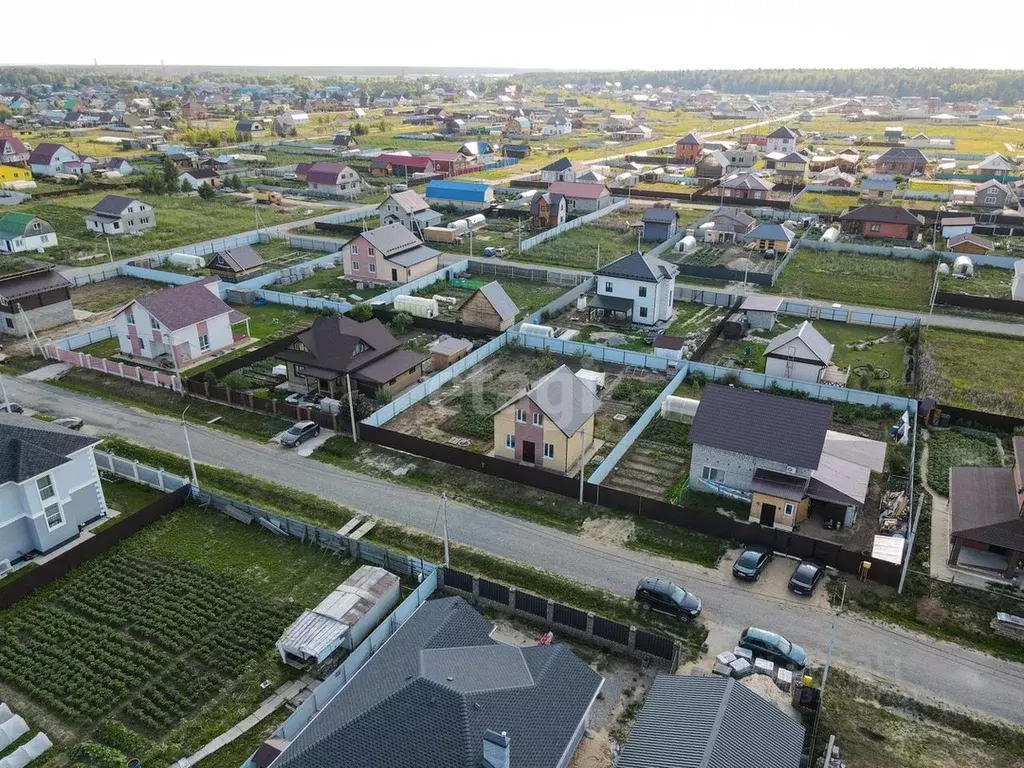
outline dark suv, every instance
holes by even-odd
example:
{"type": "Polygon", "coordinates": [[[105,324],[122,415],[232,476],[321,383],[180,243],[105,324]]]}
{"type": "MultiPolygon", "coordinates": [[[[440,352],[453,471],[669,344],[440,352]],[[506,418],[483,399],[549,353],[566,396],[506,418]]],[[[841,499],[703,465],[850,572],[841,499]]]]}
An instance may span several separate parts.
{"type": "Polygon", "coordinates": [[[691,620],[700,614],[702,607],[701,601],[697,597],[681,588],[669,582],[656,579],[642,579],[637,585],[635,597],[643,610],[654,610],[678,617],[684,620],[691,620]]]}

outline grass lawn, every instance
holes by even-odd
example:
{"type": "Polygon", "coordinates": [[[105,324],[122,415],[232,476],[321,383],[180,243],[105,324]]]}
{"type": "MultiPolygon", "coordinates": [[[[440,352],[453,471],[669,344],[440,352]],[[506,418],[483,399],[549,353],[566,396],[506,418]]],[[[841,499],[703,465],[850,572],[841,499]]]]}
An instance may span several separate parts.
{"type": "Polygon", "coordinates": [[[858,305],[917,310],[928,309],[933,269],[932,265],[912,259],[895,258],[836,252],[819,252],[808,249],[799,251],[789,263],[774,286],[765,290],[791,297],[817,299],[858,305]]]}
{"type": "MultiPolygon", "coordinates": [[[[139,198],[154,206],[157,226],[143,235],[112,237],[108,239],[114,260],[140,255],[146,252],[199,242],[251,230],[256,227],[252,204],[226,194],[207,202],[196,196],[139,194],[139,198]]],[[[19,208],[49,221],[56,228],[60,244],[47,250],[44,258],[62,263],[72,263],[84,256],[95,255],[103,260],[108,257],[106,239],[96,237],[86,230],[84,216],[105,196],[102,192],[58,198],[50,201],[29,201],[19,208]]],[[[261,223],[268,226],[310,217],[305,207],[264,206],[259,210],[261,223]]],[[[331,209],[318,207],[317,213],[326,213],[331,209]]]]}
{"type": "Polygon", "coordinates": [[[818,213],[841,214],[848,208],[857,206],[858,200],[858,193],[821,192],[816,191],[803,193],[791,207],[793,211],[818,213]]]}
{"type": "Polygon", "coordinates": [[[605,265],[637,249],[637,234],[633,230],[621,231],[588,225],[584,225],[546,241],[513,257],[518,261],[592,270],[598,266],[598,256],[601,265],[605,265]]]}
{"type": "Polygon", "coordinates": [[[981,266],[975,266],[973,275],[969,278],[959,278],[949,274],[940,274],[939,281],[939,290],[945,292],[1005,299],[1010,299],[1014,271],[995,267],[981,266]]]}
{"type": "Polygon", "coordinates": [[[80,742],[101,743],[124,754],[109,764],[123,764],[127,756],[166,766],[250,714],[269,693],[259,685],[265,679],[277,686],[295,674],[279,662],[273,643],[303,609],[314,605],[353,572],[355,565],[326,552],[234,521],[218,513],[191,506],[174,513],[75,570],[56,585],[19,603],[0,618],[0,667],[5,685],[13,689],[12,704],[44,726],[65,756],[80,742]]]}
{"type": "MultiPolygon", "coordinates": [[[[279,304],[268,303],[261,306],[241,306],[237,307],[241,312],[249,317],[250,336],[264,341],[271,338],[276,338],[305,328],[311,325],[317,314],[311,310],[279,304]]],[[[221,363],[227,356],[217,359],[221,363]]]]}
{"type": "Polygon", "coordinates": [[[108,509],[115,510],[119,513],[93,529],[94,533],[116,524],[125,518],[132,515],[163,497],[164,493],[148,486],[137,483],[112,475],[102,477],[102,486],[108,509]]]}
{"type": "Polygon", "coordinates": [[[923,333],[922,380],[922,392],[936,396],[940,401],[949,405],[993,412],[1024,418],[1024,338],[980,334],[930,327],[923,333]]]}
{"type": "Polygon", "coordinates": [[[949,496],[949,471],[952,467],[969,466],[998,467],[1002,466],[999,452],[995,444],[999,439],[996,434],[972,431],[965,432],[955,429],[950,430],[935,430],[930,433],[928,443],[928,482],[938,493],[949,496]]]}
{"type": "Polygon", "coordinates": [[[296,293],[306,291],[313,291],[320,295],[339,294],[344,301],[349,301],[348,296],[353,293],[359,295],[365,301],[387,291],[387,286],[381,285],[371,287],[365,283],[363,288],[357,290],[356,281],[345,279],[344,267],[337,267],[332,269],[317,270],[309,278],[285,285],[277,284],[269,287],[273,290],[288,293],[296,293]]]}
{"type": "MultiPolygon", "coordinates": [[[[543,307],[570,290],[570,286],[549,284],[541,282],[499,277],[496,279],[520,311],[517,317],[521,317],[543,307]]],[[[459,300],[458,308],[475,292],[474,288],[457,287],[446,281],[429,286],[412,295],[430,297],[437,295],[452,296],[459,300]]],[[[460,315],[459,308],[451,309],[441,304],[441,316],[447,319],[454,319],[460,315]]],[[[490,276],[472,275],[471,282],[485,284],[492,281],[490,276]]]]}
{"type": "Polygon", "coordinates": [[[76,287],[71,290],[72,305],[77,309],[92,312],[100,312],[122,307],[145,293],[166,288],[164,284],[132,277],[116,277],[104,281],[76,287]]]}

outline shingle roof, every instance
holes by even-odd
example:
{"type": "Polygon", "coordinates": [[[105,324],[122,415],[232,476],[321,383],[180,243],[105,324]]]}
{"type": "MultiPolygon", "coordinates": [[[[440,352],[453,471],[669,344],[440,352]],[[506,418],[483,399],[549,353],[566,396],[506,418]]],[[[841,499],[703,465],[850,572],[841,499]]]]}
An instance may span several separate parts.
{"type": "Polygon", "coordinates": [[[676,145],[701,145],[702,143],[700,139],[692,132],[676,141],[676,145]]]}
{"type": "Polygon", "coordinates": [[[208,268],[226,269],[235,272],[242,272],[260,267],[265,263],[261,255],[251,246],[246,245],[218,252],[208,264],[208,268]]]}
{"type": "Polygon", "coordinates": [[[1024,520],[1021,516],[1015,486],[1013,470],[1009,468],[963,466],[951,468],[949,505],[951,520],[951,530],[954,535],[995,546],[1024,551],[1024,520]]]}
{"type": "Polygon", "coordinates": [[[675,209],[657,206],[646,208],[640,220],[645,223],[662,223],[669,224],[673,222],[677,219],[679,214],[675,209]]]}
{"type": "Polygon", "coordinates": [[[589,418],[596,413],[601,402],[580,379],[565,365],[561,365],[524,390],[509,398],[495,413],[503,410],[524,397],[528,397],[566,436],[573,436],[589,418]]]}
{"type": "Polygon", "coordinates": [[[346,316],[321,316],[316,318],[310,328],[298,334],[298,340],[307,348],[307,352],[291,349],[287,349],[277,354],[278,359],[314,366],[338,373],[352,373],[398,348],[398,343],[388,329],[376,318],[361,323],[346,316]],[[361,343],[366,348],[357,354],[356,346],[361,343]]]}
{"type": "Polygon", "coordinates": [[[776,706],[736,680],[717,676],[706,677],[658,675],[646,697],[642,708],[616,763],[617,768],[799,768],[805,729],[776,706]]]}
{"type": "Polygon", "coordinates": [[[709,383],[705,388],[688,436],[689,442],[812,470],[818,466],[833,409],[827,404],[709,383]]]}
{"type": "Polygon", "coordinates": [[[595,275],[656,283],[662,280],[672,278],[679,272],[677,267],[654,256],[635,251],[596,270],[595,275]]]}
{"type": "Polygon", "coordinates": [[[773,183],[754,173],[744,172],[727,177],[720,182],[721,187],[732,189],[745,189],[762,190],[767,191],[773,189],[774,185],[773,183]]]}
{"type": "Polygon", "coordinates": [[[127,207],[137,200],[134,198],[118,195],[105,195],[91,210],[95,214],[114,216],[120,216],[127,207]]]}
{"type": "Polygon", "coordinates": [[[601,685],[601,677],[573,655],[565,644],[519,648],[496,643],[489,635],[493,627],[461,598],[444,598],[425,602],[293,741],[274,763],[274,768],[377,768],[384,765],[393,768],[480,768],[486,731],[507,733],[511,768],[556,768],[601,685]]]}
{"type": "Polygon", "coordinates": [[[892,147],[880,156],[877,163],[890,162],[911,162],[919,164],[927,164],[927,158],[919,148],[897,147],[892,147]]]}
{"type": "Polygon", "coordinates": [[[135,301],[170,331],[175,331],[224,314],[233,312],[232,308],[206,286],[221,282],[219,277],[209,277],[204,279],[146,294],[135,301]]]}
{"type": "Polygon", "coordinates": [[[518,313],[519,309],[504,289],[500,283],[495,280],[479,288],[478,291],[491,305],[502,320],[513,319],[518,313]]]}
{"type": "Polygon", "coordinates": [[[69,454],[99,442],[99,439],[18,414],[0,413],[0,485],[10,482],[19,483],[48,471],[67,462],[69,454]]]}
{"type": "Polygon", "coordinates": [[[853,221],[907,224],[913,226],[921,226],[920,220],[904,208],[893,206],[865,205],[847,212],[839,216],[840,221],[853,221]]]}
{"type": "MultiPolygon", "coordinates": [[[[834,347],[813,325],[810,321],[805,320],[795,327],[790,329],[769,341],[764,352],[765,356],[772,355],[779,350],[784,350],[793,340],[798,339],[804,342],[814,359],[826,365],[831,362],[834,347]]],[[[784,351],[776,356],[785,356],[784,351]]]]}

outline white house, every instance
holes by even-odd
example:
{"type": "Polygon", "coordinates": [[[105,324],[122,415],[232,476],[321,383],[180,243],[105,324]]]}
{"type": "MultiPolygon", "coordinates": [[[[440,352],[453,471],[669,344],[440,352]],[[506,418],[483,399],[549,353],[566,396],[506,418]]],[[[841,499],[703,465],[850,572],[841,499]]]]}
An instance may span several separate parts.
{"type": "Polygon", "coordinates": [[[306,180],[308,189],[345,197],[355,197],[361,189],[361,183],[359,175],[353,168],[343,163],[316,162],[306,171],[306,180]]]}
{"type": "Polygon", "coordinates": [[[591,302],[590,311],[592,315],[598,312],[610,317],[618,315],[633,323],[648,326],[670,321],[673,315],[673,301],[675,280],[678,270],[676,266],[652,256],[635,251],[602,267],[594,273],[597,281],[597,294],[591,302]]]}
{"type": "Polygon", "coordinates": [[[214,187],[220,186],[221,182],[219,175],[215,170],[209,169],[190,169],[178,175],[178,185],[180,189],[185,182],[193,190],[197,190],[204,184],[214,187]]]}
{"type": "Polygon", "coordinates": [[[796,148],[797,136],[795,132],[784,125],[767,135],[766,153],[778,152],[788,154],[794,152],[796,148]]]}
{"type": "Polygon", "coordinates": [[[541,132],[543,136],[556,136],[567,135],[572,132],[572,124],[568,117],[561,115],[555,115],[547,119],[544,124],[541,132]]]}
{"type": "Polygon", "coordinates": [[[49,223],[28,213],[9,212],[0,216],[0,253],[14,253],[30,251],[41,251],[49,247],[57,245],[57,235],[53,226],[49,223]]]}
{"type": "Polygon", "coordinates": [[[114,326],[121,354],[152,360],[165,357],[176,370],[188,361],[214,354],[248,338],[248,317],[233,309],[219,297],[220,277],[209,277],[204,279],[146,294],[130,303],[115,315],[114,326]],[[245,322],[245,333],[236,338],[231,326],[245,322]]]}
{"type": "Polygon", "coordinates": [[[76,175],[83,175],[91,171],[89,164],[82,161],[79,155],[72,150],[61,144],[44,142],[37,145],[31,152],[29,159],[30,168],[34,176],[55,176],[59,174],[76,175]]]}
{"type": "Polygon", "coordinates": [[[804,321],[797,326],[781,334],[770,341],[765,349],[766,375],[771,376],[819,383],[825,371],[831,365],[834,348],[809,321],[804,321]]]}
{"type": "Polygon", "coordinates": [[[99,439],[17,414],[0,413],[0,456],[11,459],[0,462],[0,568],[6,568],[7,562],[16,563],[30,555],[47,553],[80,535],[80,527],[106,515],[106,505],[92,450],[99,439]]]}
{"type": "Polygon", "coordinates": [[[441,214],[431,209],[425,199],[417,192],[413,190],[407,190],[389,195],[378,207],[377,211],[380,217],[380,226],[386,226],[397,222],[421,238],[424,230],[428,227],[440,226],[442,219],[441,214]]]}
{"type": "Polygon", "coordinates": [[[1014,275],[1011,290],[1011,298],[1016,301],[1024,301],[1024,259],[1020,259],[1014,262],[1014,275]]]}
{"type": "Polygon", "coordinates": [[[155,213],[152,206],[137,199],[119,195],[106,195],[93,208],[91,213],[85,216],[86,229],[90,232],[103,235],[135,234],[154,228],[156,224],[155,213]]]}

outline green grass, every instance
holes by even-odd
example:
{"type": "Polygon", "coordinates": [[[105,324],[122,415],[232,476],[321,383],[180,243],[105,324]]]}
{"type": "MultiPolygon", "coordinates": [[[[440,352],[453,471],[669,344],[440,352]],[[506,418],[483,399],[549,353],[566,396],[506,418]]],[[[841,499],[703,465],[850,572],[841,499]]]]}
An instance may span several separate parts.
{"type": "Polygon", "coordinates": [[[969,278],[957,278],[950,274],[940,274],[939,281],[939,290],[944,292],[964,294],[1004,299],[1010,299],[1014,271],[995,267],[975,266],[973,275],[969,278]]]}
{"type": "Polygon", "coordinates": [[[96,357],[108,358],[112,358],[119,353],[119,339],[115,337],[88,345],[76,351],[96,357]]]}
{"type": "Polygon", "coordinates": [[[138,483],[114,476],[103,476],[102,481],[102,486],[107,505],[109,509],[115,510],[119,513],[93,529],[94,532],[110,527],[141,510],[164,496],[163,492],[138,483]]]}
{"type": "Polygon", "coordinates": [[[850,253],[820,252],[809,250],[800,250],[790,262],[774,286],[766,291],[791,297],[816,299],[858,305],[927,311],[934,266],[913,259],[891,258],[850,253]]]}
{"type": "Polygon", "coordinates": [[[932,430],[928,442],[928,484],[939,493],[949,496],[949,472],[952,467],[967,466],[998,467],[1003,466],[995,443],[999,438],[994,433],[955,430],[932,430]]]}
{"type": "Polygon", "coordinates": [[[636,518],[633,537],[628,544],[630,548],[677,560],[695,563],[714,570],[731,545],[727,541],[698,533],[679,527],[642,518],[636,518]]]}
{"type": "Polygon", "coordinates": [[[794,211],[815,213],[842,214],[847,208],[856,207],[859,197],[857,192],[849,193],[808,191],[803,193],[791,207],[794,211]]]}
{"type": "Polygon", "coordinates": [[[249,731],[243,734],[227,745],[195,764],[196,768],[238,768],[245,763],[248,759],[273,732],[276,728],[287,716],[287,708],[280,707],[268,717],[249,731]]]}
{"type": "MultiPolygon", "coordinates": [[[[267,303],[261,306],[238,306],[238,310],[249,317],[250,336],[264,341],[284,336],[309,327],[318,314],[310,310],[278,304],[267,303]]],[[[218,363],[223,361],[227,356],[218,359],[218,363]]]]}
{"type": "Polygon", "coordinates": [[[941,402],[954,406],[993,412],[1011,416],[1024,417],[1024,387],[1020,386],[1024,378],[1024,339],[1012,337],[973,333],[929,327],[923,334],[922,392],[936,396],[941,402]]]}
{"type": "Polygon", "coordinates": [[[148,292],[168,287],[159,283],[131,277],[116,277],[104,281],[73,288],[71,292],[72,303],[76,309],[92,312],[100,312],[119,308],[148,292]]]}
{"type": "Polygon", "coordinates": [[[296,293],[306,291],[315,291],[318,295],[327,296],[334,293],[338,294],[347,302],[350,294],[357,294],[365,300],[370,299],[388,290],[385,285],[372,285],[364,283],[364,288],[357,288],[355,280],[345,279],[344,266],[331,269],[317,270],[309,278],[285,285],[275,284],[269,289],[287,293],[296,293]]]}
{"type": "MultiPolygon", "coordinates": [[[[526,315],[540,309],[570,290],[570,286],[549,284],[542,282],[499,277],[494,279],[499,283],[519,310],[518,319],[526,315]]],[[[461,315],[460,309],[463,302],[469,299],[476,289],[458,287],[447,281],[434,284],[414,293],[413,295],[429,297],[436,295],[452,296],[458,299],[459,303],[455,309],[451,309],[444,305],[440,305],[441,316],[446,319],[455,319],[461,315]]],[[[492,281],[492,277],[485,275],[470,275],[471,280],[484,284],[492,281]]]]}
{"type": "Polygon", "coordinates": [[[37,354],[33,356],[14,355],[8,356],[0,368],[10,375],[18,375],[30,372],[51,364],[54,362],[37,354]]]}

